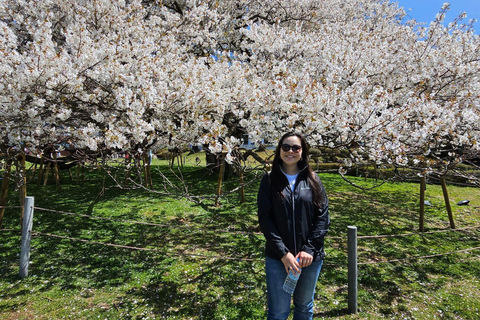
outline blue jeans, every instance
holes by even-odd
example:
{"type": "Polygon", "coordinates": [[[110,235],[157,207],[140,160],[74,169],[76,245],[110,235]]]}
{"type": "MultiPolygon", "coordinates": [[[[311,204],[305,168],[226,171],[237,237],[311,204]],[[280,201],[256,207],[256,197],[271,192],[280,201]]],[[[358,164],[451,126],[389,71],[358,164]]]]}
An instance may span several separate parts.
{"type": "MultiPolygon", "coordinates": [[[[266,269],[267,291],[268,311],[267,320],[283,320],[287,319],[290,313],[291,295],[282,290],[283,284],[287,275],[283,263],[279,260],[266,257],[266,269]]],[[[301,275],[297,283],[295,291],[293,295],[294,309],[294,320],[308,320],[313,319],[313,303],[316,284],[323,264],[323,260],[315,261],[309,266],[302,269],[301,275]]]]}

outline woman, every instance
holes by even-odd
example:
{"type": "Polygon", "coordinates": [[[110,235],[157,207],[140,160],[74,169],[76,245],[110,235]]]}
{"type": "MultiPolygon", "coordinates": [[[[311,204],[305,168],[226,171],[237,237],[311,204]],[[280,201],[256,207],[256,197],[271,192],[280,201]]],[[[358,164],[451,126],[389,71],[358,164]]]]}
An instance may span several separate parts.
{"type": "Polygon", "coordinates": [[[257,199],[259,224],[266,240],[266,269],[268,312],[268,319],[287,319],[290,312],[291,295],[282,289],[284,281],[289,271],[300,274],[293,296],[294,306],[294,320],[313,319],[313,303],[316,283],[320,273],[324,257],[324,237],[327,233],[330,222],[328,212],[328,201],[326,193],[318,175],[313,172],[309,165],[309,148],[303,136],[296,133],[288,132],[280,139],[276,149],[271,172],[265,175],[262,179],[257,199]]]}

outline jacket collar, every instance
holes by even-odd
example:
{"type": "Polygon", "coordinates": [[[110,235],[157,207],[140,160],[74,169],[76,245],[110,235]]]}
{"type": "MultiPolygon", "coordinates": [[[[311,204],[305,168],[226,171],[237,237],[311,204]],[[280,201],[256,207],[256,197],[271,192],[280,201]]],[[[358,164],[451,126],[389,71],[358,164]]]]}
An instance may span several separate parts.
{"type": "MultiPolygon", "coordinates": [[[[306,164],[303,168],[298,168],[300,169],[298,173],[297,172],[297,176],[303,175],[304,172],[306,172],[307,166],[306,164]]],[[[279,164],[279,168],[282,173],[286,175],[287,174],[283,171],[282,166],[283,165],[279,164]]]]}

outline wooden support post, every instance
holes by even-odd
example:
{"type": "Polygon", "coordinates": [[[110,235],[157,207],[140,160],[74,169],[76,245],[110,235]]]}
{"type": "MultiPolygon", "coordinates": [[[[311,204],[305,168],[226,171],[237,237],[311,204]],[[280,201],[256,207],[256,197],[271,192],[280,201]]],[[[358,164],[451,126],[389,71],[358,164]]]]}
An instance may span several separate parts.
{"type": "Polygon", "coordinates": [[[144,182],[144,186],[147,188],[149,188],[153,189],[153,183],[151,175],[151,164],[149,152],[148,151],[143,154],[144,174],[145,178],[144,182]]]}
{"type": "Polygon", "coordinates": [[[240,199],[241,203],[245,203],[246,202],[245,195],[245,187],[243,186],[244,182],[244,172],[243,168],[240,168],[239,170],[240,184],[242,185],[239,191],[240,193],[240,199]]]}
{"type": "Polygon", "coordinates": [[[153,152],[149,151],[147,154],[147,166],[148,180],[148,184],[151,190],[152,188],[153,190],[153,183],[151,167],[153,158],[153,152]]]}
{"type": "Polygon", "coordinates": [[[35,163],[33,163],[31,167],[30,167],[28,171],[30,171],[31,168],[31,174],[29,178],[28,179],[29,182],[33,181],[33,179],[34,179],[37,172],[37,167],[38,165],[36,161],[35,163]]]}
{"type": "Polygon", "coordinates": [[[41,186],[43,180],[44,170],[45,170],[44,165],[44,158],[42,153],[41,155],[40,162],[40,166],[38,171],[37,180],[37,186],[41,186]]]}
{"type": "Polygon", "coordinates": [[[170,159],[169,164],[170,168],[173,168],[174,164],[175,166],[175,163],[176,159],[178,164],[177,154],[177,150],[178,149],[174,148],[170,151],[170,159]]]}
{"type": "Polygon", "coordinates": [[[2,223],[4,215],[5,208],[7,200],[8,190],[10,179],[11,167],[12,163],[12,159],[8,158],[7,158],[5,163],[4,176],[3,174],[2,187],[0,197],[0,228],[2,225],[2,223]]]}
{"type": "Polygon", "coordinates": [[[47,165],[46,170],[44,174],[44,177],[43,186],[46,186],[48,182],[48,178],[50,173],[50,170],[51,162],[47,162],[47,165]]]}
{"type": "Polygon", "coordinates": [[[143,165],[144,183],[143,183],[145,188],[147,188],[149,187],[148,180],[148,167],[147,169],[148,163],[148,157],[146,152],[145,151],[142,155],[143,165]]]}
{"type": "Polygon", "coordinates": [[[125,156],[125,160],[126,170],[124,180],[124,185],[127,185],[131,175],[132,166],[133,166],[132,162],[132,158],[133,156],[128,153],[126,153],[125,156]]]}
{"type": "Polygon", "coordinates": [[[26,176],[25,155],[23,152],[18,155],[18,165],[17,169],[19,173],[20,182],[19,187],[19,196],[20,206],[22,207],[21,214],[21,220],[25,219],[24,218],[24,212],[23,208],[27,190],[26,189],[27,185],[26,176]]]}
{"type": "Polygon", "coordinates": [[[448,215],[451,229],[455,229],[455,227],[452,210],[450,204],[450,202],[447,189],[445,178],[443,175],[440,179],[441,181],[442,189],[444,197],[446,208],[448,215]]]}
{"type": "Polygon", "coordinates": [[[424,219],[425,205],[425,196],[426,184],[426,180],[424,176],[423,175],[420,179],[420,209],[419,226],[419,230],[420,232],[424,232],[424,219]]]}
{"type": "Polygon", "coordinates": [[[219,166],[220,164],[219,176],[218,181],[217,192],[216,207],[219,207],[220,205],[220,197],[222,193],[222,187],[225,169],[225,155],[223,152],[220,156],[220,160],[219,166]]]}
{"type": "Polygon", "coordinates": [[[84,172],[84,163],[80,161],[77,162],[76,177],[76,184],[80,184],[84,182],[84,177],[85,179],[84,172]]]}
{"type": "Polygon", "coordinates": [[[57,159],[57,154],[54,150],[53,156],[54,162],[54,177],[57,191],[58,190],[60,189],[60,179],[59,168],[57,159]]]}

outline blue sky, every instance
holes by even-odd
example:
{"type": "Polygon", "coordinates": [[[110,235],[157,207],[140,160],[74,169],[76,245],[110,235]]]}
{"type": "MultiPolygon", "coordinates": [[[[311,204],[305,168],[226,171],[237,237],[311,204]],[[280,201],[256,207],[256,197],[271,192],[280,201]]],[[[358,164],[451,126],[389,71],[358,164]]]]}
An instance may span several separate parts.
{"type": "MultiPolygon", "coordinates": [[[[480,21],[480,0],[400,0],[391,0],[391,2],[398,2],[399,7],[403,7],[410,17],[420,22],[426,22],[428,27],[429,22],[435,19],[435,17],[445,2],[450,3],[450,9],[446,15],[446,23],[450,22],[458,16],[462,12],[467,12],[467,17],[464,21],[464,23],[468,23],[469,19],[475,19],[480,21]],[[412,9],[409,13],[408,9],[412,9]]],[[[474,26],[476,34],[478,34],[480,30],[480,22],[476,22],[474,26]]]]}

